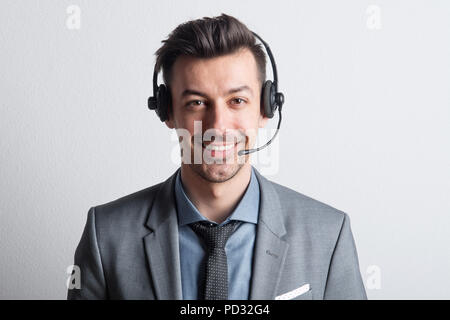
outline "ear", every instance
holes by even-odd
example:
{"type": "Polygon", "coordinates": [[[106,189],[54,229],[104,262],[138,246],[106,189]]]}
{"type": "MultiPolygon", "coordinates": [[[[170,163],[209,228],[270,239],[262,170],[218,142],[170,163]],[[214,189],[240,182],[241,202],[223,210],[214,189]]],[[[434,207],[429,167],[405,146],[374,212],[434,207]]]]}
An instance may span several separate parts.
{"type": "Polygon", "coordinates": [[[169,119],[165,120],[165,122],[166,126],[170,129],[174,129],[175,127],[174,123],[173,118],[172,116],[169,116],[169,119]]]}
{"type": "Polygon", "coordinates": [[[166,126],[170,129],[174,129],[175,127],[175,125],[173,115],[171,101],[171,97],[170,99],[170,103],[168,107],[168,116],[167,114],[168,119],[166,120],[165,121],[166,126]]]}
{"type": "Polygon", "coordinates": [[[258,127],[260,128],[264,128],[266,125],[269,119],[269,118],[265,116],[262,114],[260,114],[258,121],[258,127]]]}
{"type": "Polygon", "coordinates": [[[172,90],[168,85],[167,88],[167,95],[168,99],[167,104],[167,119],[168,120],[164,121],[169,129],[171,129],[175,128],[175,121],[173,120],[172,101],[172,90]]]}

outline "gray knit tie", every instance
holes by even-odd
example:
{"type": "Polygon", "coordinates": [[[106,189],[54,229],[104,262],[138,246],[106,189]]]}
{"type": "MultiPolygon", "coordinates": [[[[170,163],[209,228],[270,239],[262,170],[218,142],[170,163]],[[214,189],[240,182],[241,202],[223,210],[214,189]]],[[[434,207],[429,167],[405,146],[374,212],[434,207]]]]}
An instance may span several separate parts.
{"type": "Polygon", "coordinates": [[[199,297],[205,300],[228,300],[228,274],[227,259],[225,250],[225,246],[228,239],[241,222],[232,219],[230,222],[224,225],[220,226],[203,221],[190,224],[192,230],[203,239],[208,249],[206,261],[206,270],[204,274],[205,278],[203,282],[204,288],[204,294],[199,297]]]}

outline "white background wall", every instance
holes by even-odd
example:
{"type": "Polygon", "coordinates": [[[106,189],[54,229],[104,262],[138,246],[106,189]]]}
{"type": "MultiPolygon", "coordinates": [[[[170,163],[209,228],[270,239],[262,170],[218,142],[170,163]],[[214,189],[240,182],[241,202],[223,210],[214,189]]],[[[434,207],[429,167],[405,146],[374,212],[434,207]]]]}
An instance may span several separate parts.
{"type": "Polygon", "coordinates": [[[450,255],[449,244],[450,206],[450,1],[278,1],[133,1],[31,1],[1,0],[0,8],[0,299],[66,299],[66,267],[73,263],[73,254],[82,232],[89,207],[107,202],[165,180],[178,166],[169,160],[174,146],[170,132],[146,106],[147,97],[152,94],[151,83],[155,52],[172,29],[184,21],[226,13],[236,16],[270,44],[278,64],[281,89],[286,97],[282,127],[278,142],[279,169],[268,178],[344,211],[350,215],[364,281],[370,288],[372,266],[379,268],[381,288],[366,289],[370,299],[450,299],[450,255]],[[67,7],[73,4],[81,8],[81,29],[70,30],[67,26],[67,7]]]}

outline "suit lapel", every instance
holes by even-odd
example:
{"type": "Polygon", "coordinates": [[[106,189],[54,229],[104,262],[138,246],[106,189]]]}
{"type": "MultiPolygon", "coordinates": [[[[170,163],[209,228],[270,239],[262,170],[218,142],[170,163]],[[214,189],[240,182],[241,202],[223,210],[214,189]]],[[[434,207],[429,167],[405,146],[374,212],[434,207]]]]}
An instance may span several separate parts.
{"type": "Polygon", "coordinates": [[[274,299],[277,286],[279,282],[289,244],[281,238],[286,232],[281,213],[281,204],[278,195],[271,182],[259,174],[255,168],[255,173],[259,181],[261,200],[256,235],[253,264],[250,297],[251,300],[269,300],[274,299]]]}
{"type": "Polygon", "coordinates": [[[182,300],[181,277],[179,251],[178,222],[175,204],[174,191],[175,173],[162,184],[155,198],[154,203],[150,211],[146,224],[153,232],[144,237],[144,245],[151,276],[153,281],[156,299],[161,300],[182,300]]]}
{"type": "MultiPolygon", "coordinates": [[[[154,284],[155,295],[158,300],[182,300],[182,295],[177,212],[176,214],[174,192],[175,173],[162,184],[155,199],[146,222],[146,226],[151,229],[151,233],[144,237],[144,245],[151,276],[154,284]]],[[[274,299],[277,286],[279,282],[289,244],[281,238],[286,232],[281,213],[281,206],[278,195],[271,182],[265,178],[255,169],[256,174],[260,187],[260,209],[257,226],[250,293],[250,300],[267,299],[274,299]]]]}

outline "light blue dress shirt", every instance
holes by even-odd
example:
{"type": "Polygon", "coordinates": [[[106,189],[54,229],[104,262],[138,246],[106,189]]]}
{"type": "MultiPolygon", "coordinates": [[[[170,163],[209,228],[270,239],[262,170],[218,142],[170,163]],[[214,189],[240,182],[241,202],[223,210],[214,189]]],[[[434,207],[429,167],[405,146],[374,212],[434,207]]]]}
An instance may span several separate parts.
{"type": "MultiPolygon", "coordinates": [[[[238,220],[242,222],[233,233],[226,243],[225,250],[227,256],[229,300],[249,300],[253,253],[256,234],[256,226],[259,214],[260,192],[258,181],[252,167],[252,172],[250,182],[243,197],[233,212],[221,225],[225,224],[232,220],[238,220]]],[[[204,271],[207,249],[202,239],[187,225],[199,221],[208,221],[217,225],[217,223],[209,220],[200,213],[185,193],[181,179],[180,169],[176,177],[175,191],[178,219],[182,290],[183,300],[199,300],[200,274],[204,271]]]]}

